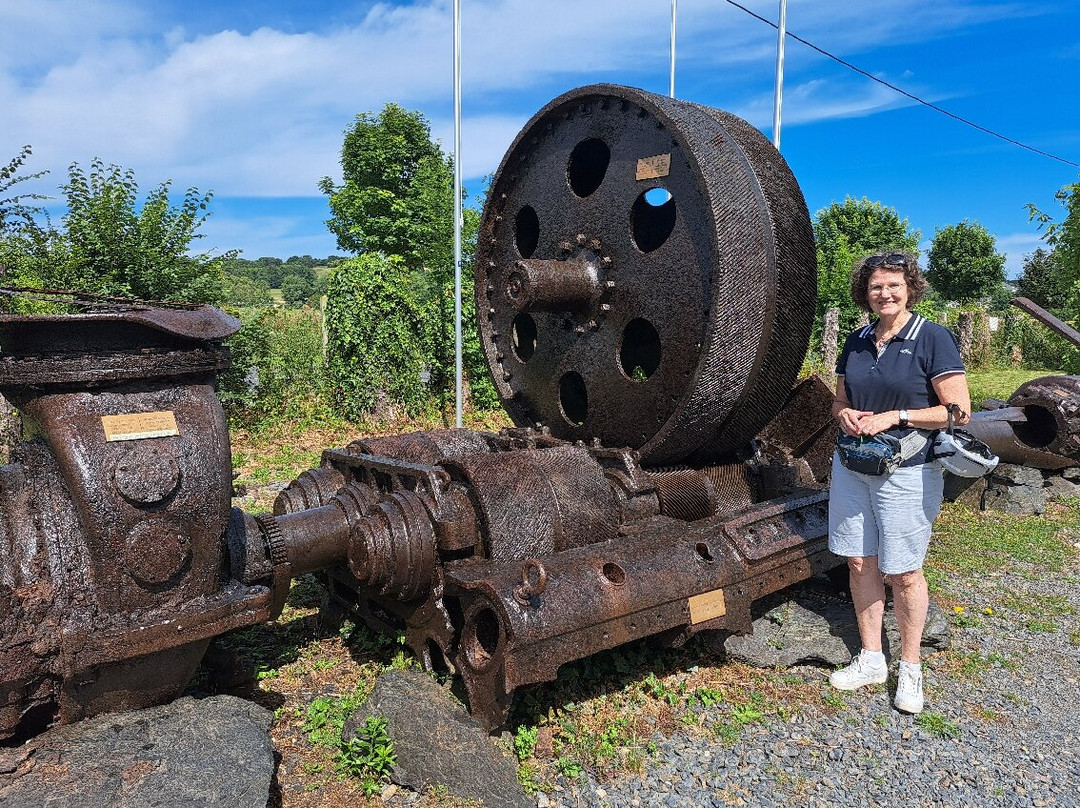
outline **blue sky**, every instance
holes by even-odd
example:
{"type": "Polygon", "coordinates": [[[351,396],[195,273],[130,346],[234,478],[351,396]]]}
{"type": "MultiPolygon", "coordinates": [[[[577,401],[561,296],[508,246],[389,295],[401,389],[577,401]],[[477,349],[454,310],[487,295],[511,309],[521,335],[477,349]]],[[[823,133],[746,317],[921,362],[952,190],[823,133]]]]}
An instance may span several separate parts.
{"type": "MultiPolygon", "coordinates": [[[[447,150],[452,144],[452,4],[447,0],[378,3],[341,0],[6,0],[0,4],[0,158],[4,163],[26,143],[35,151],[26,169],[51,171],[38,189],[54,195],[72,160],[87,165],[95,156],[133,170],[145,191],[164,179],[215,193],[200,249],[242,249],[245,257],[340,253],[323,222],[329,213],[316,185],[322,175],[337,176],[342,133],[358,112],[375,111],[391,101],[423,112],[447,150]]],[[[803,188],[811,213],[846,196],[867,197],[893,207],[929,240],[936,229],[967,219],[980,221],[994,234],[1014,276],[1022,256],[1041,244],[1024,206],[1029,201],[1058,214],[1054,191],[1080,179],[1080,169],[1003,142],[923,107],[789,39],[786,52],[782,151],[803,188]]],[[[821,0],[788,0],[787,29],[880,78],[1015,140],[1080,164],[1080,4],[1072,0],[1005,2],[990,0],[877,0],[862,3],[821,0]]],[[[573,87],[603,81],[668,92],[670,0],[462,0],[463,164],[467,187],[476,194],[524,122],[551,98],[573,87]]],[[[776,31],[722,0],[678,0],[676,95],[738,114],[771,136],[776,31]]],[[[743,5],[775,21],[779,0],[743,0],[743,5]]]]}

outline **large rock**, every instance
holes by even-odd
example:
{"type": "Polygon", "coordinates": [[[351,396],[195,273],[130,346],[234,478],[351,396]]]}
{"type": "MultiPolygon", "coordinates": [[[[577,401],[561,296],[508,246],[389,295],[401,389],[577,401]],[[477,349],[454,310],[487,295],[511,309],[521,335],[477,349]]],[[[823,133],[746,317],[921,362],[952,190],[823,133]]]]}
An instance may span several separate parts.
{"type": "MultiPolygon", "coordinates": [[[[753,621],[753,634],[727,637],[724,648],[727,657],[760,667],[790,667],[797,664],[810,663],[832,666],[847,664],[861,647],[853,604],[815,581],[788,591],[784,600],[772,599],[763,615],[753,621]]],[[[934,651],[949,647],[950,639],[948,621],[938,606],[931,602],[922,645],[923,657],[934,651]]],[[[899,659],[900,639],[891,601],[887,605],[884,622],[885,632],[883,647],[888,657],[899,659]]]]}
{"type": "Polygon", "coordinates": [[[473,718],[428,676],[414,671],[393,671],[379,678],[371,695],[344,725],[343,739],[353,738],[369,716],[381,716],[387,720],[387,732],[394,744],[396,757],[391,780],[420,792],[431,786],[443,785],[455,796],[476,800],[489,808],[525,808],[534,804],[526,796],[518,783],[515,762],[497,746],[473,718]]]}
{"type": "Polygon", "coordinates": [[[1058,501],[1080,497],[1080,484],[1076,484],[1075,477],[1071,479],[1059,474],[1051,473],[1047,473],[1044,484],[1044,491],[1048,499],[1058,501]]]}
{"type": "Polygon", "coordinates": [[[273,714],[255,704],[229,695],[203,699],[183,698],[168,705],[137,711],[104,715],[48,731],[17,748],[0,749],[0,805],[9,808],[213,808],[266,808],[274,769],[273,750],[268,731],[273,714]]]}

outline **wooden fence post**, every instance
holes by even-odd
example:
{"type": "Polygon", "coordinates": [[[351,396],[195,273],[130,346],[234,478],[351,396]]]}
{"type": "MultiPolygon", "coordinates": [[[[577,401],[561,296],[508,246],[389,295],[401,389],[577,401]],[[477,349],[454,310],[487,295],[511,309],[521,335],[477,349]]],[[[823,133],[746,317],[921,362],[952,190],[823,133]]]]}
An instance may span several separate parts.
{"type": "Polygon", "coordinates": [[[971,360],[974,332],[974,312],[961,312],[958,317],[957,325],[959,342],[961,355],[965,366],[969,364],[971,360]]]}

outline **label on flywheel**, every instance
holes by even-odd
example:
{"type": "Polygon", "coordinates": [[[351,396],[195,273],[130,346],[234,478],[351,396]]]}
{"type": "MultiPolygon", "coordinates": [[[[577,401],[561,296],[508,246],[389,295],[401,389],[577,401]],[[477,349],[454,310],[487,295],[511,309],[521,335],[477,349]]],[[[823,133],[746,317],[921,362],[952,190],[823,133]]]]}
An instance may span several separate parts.
{"type": "Polygon", "coordinates": [[[649,157],[639,158],[637,162],[636,173],[636,179],[639,180],[653,179],[667,176],[670,171],[670,165],[671,157],[670,153],[666,153],[649,157]]]}
{"type": "Polygon", "coordinates": [[[101,416],[106,442],[173,436],[180,435],[173,411],[159,411],[155,412],[101,416]]]}
{"type": "Polygon", "coordinates": [[[712,591],[693,596],[688,599],[691,625],[726,615],[726,605],[724,593],[722,589],[712,591]]]}

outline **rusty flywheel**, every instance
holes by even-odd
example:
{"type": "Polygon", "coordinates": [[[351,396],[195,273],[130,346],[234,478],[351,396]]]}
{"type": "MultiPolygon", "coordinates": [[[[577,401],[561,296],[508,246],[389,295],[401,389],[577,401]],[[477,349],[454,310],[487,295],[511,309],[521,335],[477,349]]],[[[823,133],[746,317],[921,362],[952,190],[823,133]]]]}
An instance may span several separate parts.
{"type": "Polygon", "coordinates": [[[493,181],[477,248],[477,309],[486,356],[505,406],[518,425],[545,425],[558,437],[573,440],[598,438],[606,445],[636,447],[651,464],[706,459],[744,445],[779,409],[797,376],[810,335],[816,290],[816,266],[811,224],[803,197],[783,158],[754,127],[729,113],[620,86],[595,84],[560,96],[535,115],[513,142],[493,181]]]}

